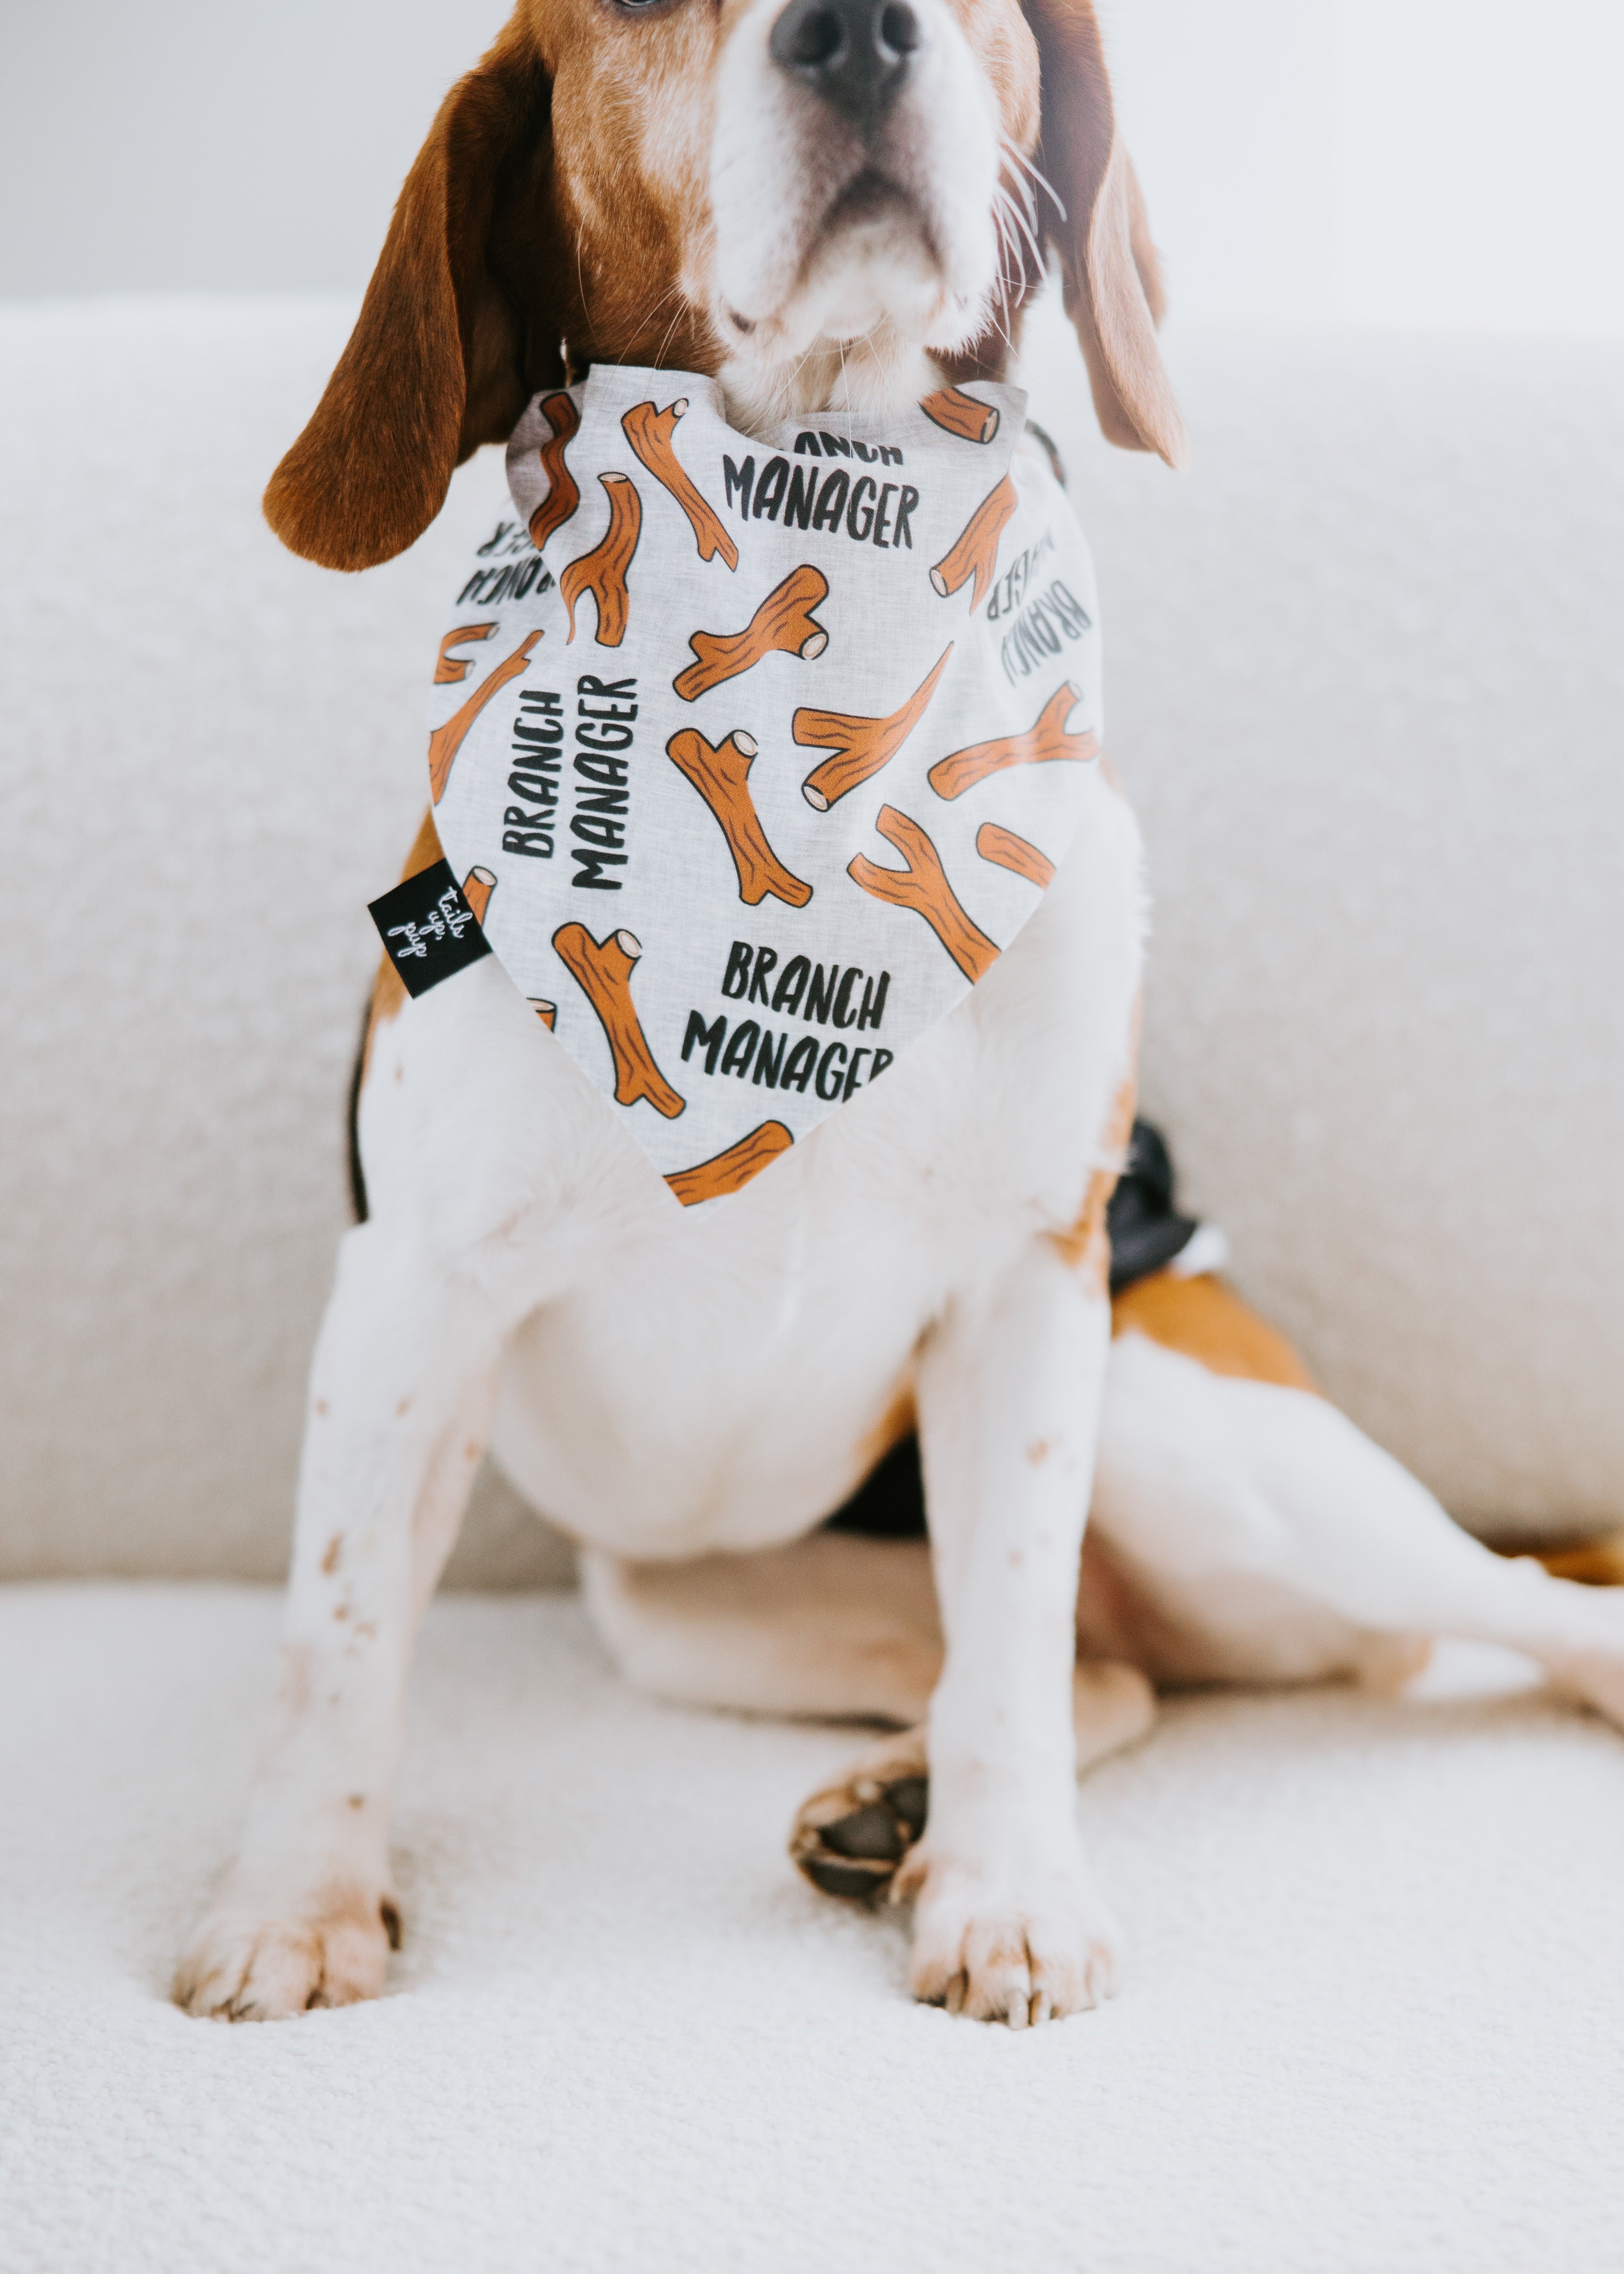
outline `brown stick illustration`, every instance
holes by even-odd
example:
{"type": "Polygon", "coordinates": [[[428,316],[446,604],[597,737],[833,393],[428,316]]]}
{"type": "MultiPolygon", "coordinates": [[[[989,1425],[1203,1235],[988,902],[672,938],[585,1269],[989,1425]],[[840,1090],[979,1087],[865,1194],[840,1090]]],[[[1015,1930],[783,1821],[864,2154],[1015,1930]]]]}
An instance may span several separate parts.
{"type": "Polygon", "coordinates": [[[738,547],[715,510],[680,463],[671,444],[672,431],[688,409],[687,398],[679,398],[659,411],[651,400],[635,406],[621,418],[622,430],[641,463],[681,508],[693,530],[700,559],[707,561],[719,554],[730,570],[737,570],[738,547]]]}
{"type": "Polygon", "coordinates": [[[654,1059],[630,996],[629,976],[643,951],[635,936],[622,929],[596,942],[582,922],[566,923],[553,935],[553,945],[585,994],[601,1024],[611,1050],[615,1073],[615,1101],[626,1106],[644,1098],[665,1118],[673,1118],[684,1112],[686,1101],[665,1080],[654,1059]]]}
{"type": "Polygon", "coordinates": [[[457,752],[478,713],[500,689],[527,668],[530,651],[544,634],[539,629],[528,634],[517,648],[495,666],[454,716],[431,734],[429,743],[429,765],[432,801],[436,805],[442,799],[457,752]]]}
{"type": "Polygon", "coordinates": [[[688,640],[697,659],[673,680],[674,690],[689,702],[754,666],[771,652],[786,652],[813,660],[826,648],[828,634],[810,612],[827,597],[829,587],[821,571],[808,564],[795,568],[763,602],[743,630],[732,636],[697,631],[688,640]]]}
{"type": "Polygon", "coordinates": [[[567,446],[579,426],[579,415],[572,397],[560,391],[545,397],[540,407],[553,430],[548,440],[538,447],[538,455],[549,482],[548,493],[531,516],[527,528],[533,546],[540,552],[548,538],[572,517],[579,505],[580,491],[564,457],[567,446]]]}
{"type": "Polygon", "coordinates": [[[962,439],[979,444],[989,444],[996,433],[1001,417],[997,407],[987,405],[953,387],[936,391],[921,401],[920,407],[931,420],[944,430],[962,439]]]}
{"type": "Polygon", "coordinates": [[[1013,872],[1042,889],[1047,889],[1056,872],[1054,865],[1034,845],[1002,825],[990,822],[981,825],[975,840],[977,853],[984,859],[1013,872]]]}
{"type": "Polygon", "coordinates": [[[794,713],[792,727],[794,742],[806,746],[829,748],[838,752],[814,770],[802,785],[802,794],[808,804],[820,813],[884,766],[897,754],[926,709],[953,647],[951,641],[934,667],[906,703],[886,718],[871,718],[801,707],[794,713]]]}
{"type": "Polygon", "coordinates": [[[598,478],[609,500],[610,525],[598,546],[564,569],[558,582],[568,612],[569,640],[574,640],[575,604],[585,591],[595,599],[598,618],[597,644],[614,648],[622,643],[627,627],[629,601],[627,576],[638,543],[642,516],[641,498],[630,478],[622,473],[605,473],[598,478]]]}
{"type": "Polygon", "coordinates": [[[453,658],[449,651],[468,642],[488,639],[498,629],[498,621],[492,621],[461,626],[447,633],[440,641],[433,679],[435,685],[463,681],[473,665],[472,658],[453,658]]]}
{"type": "Polygon", "coordinates": [[[945,598],[955,593],[974,577],[971,606],[975,607],[994,572],[999,537],[1019,502],[1012,478],[1008,474],[981,502],[955,543],[929,572],[932,585],[939,596],[945,598]]]}
{"type": "Polygon", "coordinates": [[[667,754],[711,810],[727,842],[738,875],[741,900],[754,907],[770,893],[793,907],[803,907],[812,897],[812,887],[792,874],[774,854],[767,840],[748,785],[748,774],[759,748],[753,738],[737,728],[718,746],[712,746],[694,728],[681,730],[666,743],[667,754]]]}
{"type": "Polygon", "coordinates": [[[528,1001],[543,1024],[551,1031],[555,1029],[557,1012],[557,1005],[544,998],[529,998],[528,1001]]]}
{"type": "Polygon", "coordinates": [[[688,1206],[737,1193],[767,1165],[793,1145],[791,1131],[779,1121],[768,1120],[721,1153],[689,1169],[669,1175],[665,1180],[682,1205],[688,1206]]]}
{"type": "Polygon", "coordinates": [[[995,773],[1022,764],[1062,760],[1083,763],[1097,756],[1098,745],[1092,731],[1067,732],[1065,722],[1081,694],[1067,681],[1050,698],[1032,727],[1023,733],[963,749],[943,758],[931,768],[927,778],[932,789],[945,800],[952,800],[995,773]]]}
{"type": "Polygon", "coordinates": [[[953,961],[974,984],[989,969],[1000,952],[996,945],[974,923],[955,896],[933,842],[916,821],[885,805],[876,817],[876,829],[902,853],[909,864],[905,873],[880,867],[861,854],[848,864],[848,874],[863,889],[880,900],[919,913],[936,933],[953,961]]]}
{"type": "Polygon", "coordinates": [[[494,873],[483,867],[475,866],[462,883],[462,889],[463,897],[472,911],[477,922],[483,926],[491,897],[498,881],[494,873]]]}

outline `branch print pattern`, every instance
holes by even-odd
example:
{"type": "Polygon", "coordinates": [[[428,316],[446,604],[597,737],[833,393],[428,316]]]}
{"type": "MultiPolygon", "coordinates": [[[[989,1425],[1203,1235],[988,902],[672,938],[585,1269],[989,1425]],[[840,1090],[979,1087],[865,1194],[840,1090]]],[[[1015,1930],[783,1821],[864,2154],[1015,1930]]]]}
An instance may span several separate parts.
{"type": "Polygon", "coordinates": [[[971,746],[945,757],[930,769],[928,778],[931,788],[944,800],[953,800],[993,775],[1020,765],[1058,761],[1086,762],[1098,756],[1098,743],[1092,731],[1067,732],[1066,720],[1083,697],[1068,681],[1050,697],[1033,726],[1021,734],[971,746]]]}
{"type": "Polygon", "coordinates": [[[908,864],[906,872],[883,868],[860,854],[849,865],[848,873],[860,886],[876,899],[921,915],[934,931],[953,961],[973,983],[984,975],[1000,953],[996,945],[973,922],[954,893],[935,846],[920,824],[886,805],[876,817],[876,829],[902,853],[908,864]]]}
{"type": "Polygon", "coordinates": [[[751,796],[747,779],[759,747],[749,735],[736,728],[719,746],[712,746],[695,729],[681,729],[667,744],[668,756],[704,801],[722,830],[738,875],[741,900],[753,907],[771,894],[793,907],[802,907],[812,899],[812,887],[793,875],[771,850],[751,796]]]}
{"type": "Polygon", "coordinates": [[[738,546],[712,507],[683,468],[672,445],[672,432],[688,409],[687,398],[679,398],[661,412],[651,401],[634,406],[621,419],[622,429],[641,463],[682,509],[693,531],[701,561],[721,557],[730,571],[738,568],[738,546]]]}
{"type": "Polygon", "coordinates": [[[665,1078],[656,1062],[631,998],[629,977],[643,952],[639,940],[623,929],[598,942],[579,922],[562,925],[553,936],[553,947],[588,998],[608,1041],[616,1075],[614,1096],[617,1103],[627,1106],[645,1098],[661,1116],[673,1119],[683,1112],[686,1102],[665,1078]]]}
{"type": "Polygon", "coordinates": [[[547,494],[529,518],[528,531],[533,546],[538,553],[551,536],[572,517],[579,506],[580,491],[565,457],[568,445],[579,426],[579,415],[573,399],[568,393],[557,392],[545,397],[540,406],[553,430],[550,439],[538,448],[538,456],[549,484],[547,494]]]}
{"type": "Polygon", "coordinates": [[[818,568],[806,565],[796,568],[771,592],[741,633],[722,636],[697,630],[688,639],[696,660],[672,682],[680,697],[689,702],[751,668],[772,652],[784,652],[811,661],[823,652],[829,635],[811,613],[829,593],[828,583],[818,568]]]}
{"type": "Polygon", "coordinates": [[[795,712],[792,730],[796,743],[832,749],[837,754],[814,770],[802,785],[802,794],[816,811],[823,812],[845,794],[885,766],[896,756],[926,709],[953,650],[951,642],[925,680],[904,705],[884,719],[801,708],[795,712]]]}
{"type": "Polygon", "coordinates": [[[634,484],[625,474],[607,472],[598,477],[609,501],[611,522],[598,546],[565,568],[558,582],[568,614],[568,641],[575,637],[576,605],[583,594],[590,594],[597,607],[597,644],[610,647],[619,646],[625,637],[630,608],[627,576],[637,546],[642,522],[641,499],[634,484]]]}

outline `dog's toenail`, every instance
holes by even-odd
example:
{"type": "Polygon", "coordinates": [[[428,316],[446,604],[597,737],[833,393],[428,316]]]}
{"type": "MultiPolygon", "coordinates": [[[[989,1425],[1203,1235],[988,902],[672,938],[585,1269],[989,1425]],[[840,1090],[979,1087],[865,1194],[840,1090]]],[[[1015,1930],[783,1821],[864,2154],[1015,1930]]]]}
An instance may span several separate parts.
{"type": "Polygon", "coordinates": [[[400,1915],[395,1904],[387,1898],[381,1899],[379,1906],[380,1918],[384,1927],[391,1950],[398,1951],[401,1946],[402,1931],[400,1915]]]}

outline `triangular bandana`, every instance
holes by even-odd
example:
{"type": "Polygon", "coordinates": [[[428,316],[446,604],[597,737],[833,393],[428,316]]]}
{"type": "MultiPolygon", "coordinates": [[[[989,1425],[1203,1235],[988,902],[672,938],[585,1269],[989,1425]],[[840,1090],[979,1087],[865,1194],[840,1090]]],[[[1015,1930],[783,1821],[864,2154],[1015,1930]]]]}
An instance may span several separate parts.
{"type": "Polygon", "coordinates": [[[952,1010],[1033,913],[1071,840],[1101,725],[1097,606],[1091,561],[1073,513],[1024,425],[1025,396],[1000,385],[943,390],[893,418],[830,414],[749,440],[728,427],[716,382],[679,373],[596,365],[583,387],[536,398],[508,446],[508,477],[517,514],[480,547],[440,646],[429,749],[434,826],[494,951],[553,1035],[604,1091],[683,1203],[696,1206],[735,1192],[952,1010]]]}

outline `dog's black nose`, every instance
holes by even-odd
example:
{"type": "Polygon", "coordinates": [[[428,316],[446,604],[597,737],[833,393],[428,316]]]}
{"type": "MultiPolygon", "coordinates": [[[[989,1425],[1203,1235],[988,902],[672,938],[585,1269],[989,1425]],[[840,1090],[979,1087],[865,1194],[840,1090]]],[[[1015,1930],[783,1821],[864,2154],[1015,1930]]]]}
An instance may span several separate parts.
{"type": "Polygon", "coordinates": [[[921,44],[919,20],[906,0],[790,0],[775,23],[770,42],[771,55],[780,67],[816,91],[845,118],[865,130],[877,122],[898,91],[907,71],[909,56],[921,44]]]}

